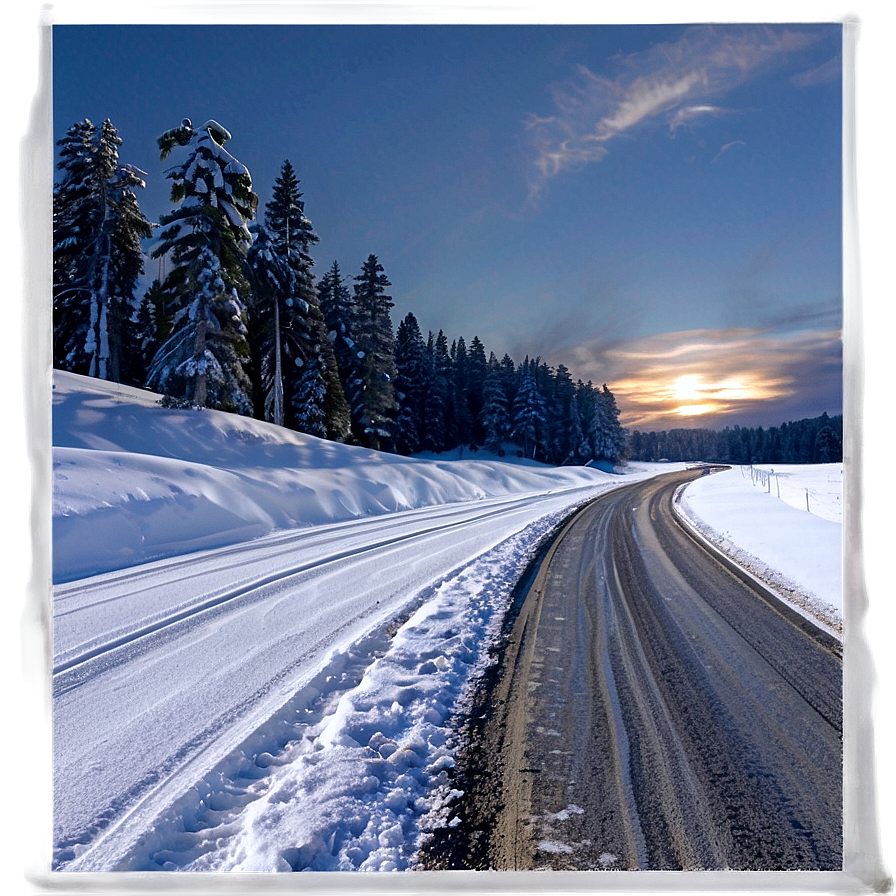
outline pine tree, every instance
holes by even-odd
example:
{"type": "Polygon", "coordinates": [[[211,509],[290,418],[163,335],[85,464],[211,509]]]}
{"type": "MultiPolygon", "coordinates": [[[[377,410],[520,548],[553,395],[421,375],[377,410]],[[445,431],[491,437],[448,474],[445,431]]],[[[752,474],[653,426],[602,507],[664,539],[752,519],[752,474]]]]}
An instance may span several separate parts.
{"type": "Polygon", "coordinates": [[[145,381],[145,372],[158,349],[170,335],[173,321],[168,295],[164,292],[160,280],[156,279],[145,293],[134,316],[133,330],[141,365],[144,372],[143,381],[145,381]]]}
{"type": "Polygon", "coordinates": [[[295,429],[302,432],[322,438],[328,438],[329,434],[327,415],[327,383],[321,370],[319,359],[314,356],[304,367],[295,391],[295,429]]]}
{"type": "Polygon", "coordinates": [[[440,330],[436,336],[430,331],[428,336],[426,356],[427,360],[427,377],[424,418],[423,449],[437,453],[446,450],[449,446],[446,416],[450,397],[450,382],[451,362],[446,335],[440,330]]]}
{"type": "Polygon", "coordinates": [[[416,317],[409,312],[398,326],[395,345],[396,393],[399,409],[396,425],[396,447],[400,453],[411,454],[420,450],[424,431],[427,369],[426,347],[416,317]]]}
{"type": "Polygon", "coordinates": [[[305,209],[297,177],[288,159],[275,182],[272,200],[265,206],[265,225],[254,227],[255,240],[248,254],[253,283],[253,294],[249,306],[249,338],[256,405],[262,401],[267,418],[279,424],[317,435],[321,434],[318,416],[323,414],[325,435],[329,438],[342,441],[347,435],[348,411],[332,347],[328,341],[320,298],[314,282],[310,249],[318,240],[305,209]],[[310,400],[315,407],[305,407],[310,400]]]}
{"type": "Polygon", "coordinates": [[[580,453],[583,458],[583,462],[587,463],[595,459],[594,434],[596,424],[596,412],[595,391],[591,381],[583,382],[578,379],[575,392],[577,407],[579,412],[584,439],[580,453]]]}
{"type": "Polygon", "coordinates": [[[452,362],[450,400],[451,412],[450,416],[451,422],[450,441],[456,446],[466,446],[471,444],[473,440],[473,417],[469,404],[469,379],[468,358],[465,340],[460,336],[452,345],[450,356],[452,362]]]}
{"type": "Polygon", "coordinates": [[[360,360],[353,333],[353,323],[355,316],[352,296],[342,277],[338,262],[334,261],[330,269],[320,280],[318,286],[318,296],[335,362],[345,401],[350,403],[355,386],[360,377],[360,360]]]}
{"type": "Polygon", "coordinates": [[[568,457],[570,462],[581,464],[587,463],[591,458],[590,447],[582,423],[578,402],[578,395],[574,391],[570,400],[569,420],[567,432],[570,449],[568,457]]]}
{"type": "Polygon", "coordinates": [[[264,225],[253,225],[253,242],[247,253],[247,260],[251,289],[246,302],[246,335],[249,359],[246,370],[252,385],[252,400],[254,415],[260,419],[267,419],[281,426],[285,424],[286,406],[284,396],[282,318],[281,310],[294,288],[294,278],[284,253],[279,251],[271,234],[264,225]]]}
{"type": "Polygon", "coordinates": [[[360,365],[353,393],[350,399],[354,431],[361,444],[376,449],[382,448],[389,450],[394,444],[394,421],[397,410],[394,387],[395,371],[393,354],[394,340],[390,313],[393,303],[386,291],[391,285],[377,257],[371,253],[364,263],[361,274],[355,277],[355,319],[353,327],[360,365]]]}
{"type": "MultiPolygon", "coordinates": [[[[577,436],[574,430],[576,425],[581,428],[580,418],[573,424],[573,405],[575,397],[575,387],[568,369],[561,363],[554,374],[548,406],[549,430],[548,447],[552,462],[559,464],[576,462],[577,436]]],[[[578,417],[577,406],[574,414],[578,417]]]]}
{"type": "Polygon", "coordinates": [[[96,128],[89,119],[71,126],[58,144],[60,148],[58,167],[63,177],[54,185],[53,202],[53,290],[54,366],[85,374],[89,363],[83,351],[90,317],[89,276],[87,265],[90,245],[94,242],[104,215],[97,198],[96,145],[96,128]]]}
{"type": "Polygon", "coordinates": [[[817,431],[815,439],[813,460],[817,463],[830,463],[842,459],[842,447],[839,439],[835,433],[826,411],[820,419],[821,425],[817,431]]]}
{"type": "Polygon", "coordinates": [[[520,446],[524,457],[535,459],[539,449],[543,449],[543,441],[546,419],[545,403],[536,380],[539,359],[530,360],[526,358],[521,367],[519,385],[512,409],[512,424],[511,435],[515,443],[520,446]]]}
{"type": "Polygon", "coordinates": [[[162,160],[178,147],[186,148],[185,159],[165,172],[172,181],[171,200],[178,206],[162,218],[164,229],[152,257],[170,256],[172,267],[163,287],[176,304],[172,333],[154,357],[148,375],[148,385],[194,405],[226,408],[245,413],[251,411],[250,384],[244,367],[248,358],[245,299],[249,290],[245,258],[252,239],[248,226],[259,203],[248,170],[223,147],[231,135],[213,119],[195,129],[187,118],[179,127],[166,132],[158,140],[162,160]]]}
{"type": "Polygon", "coordinates": [[[619,421],[619,412],[613,394],[605,383],[601,389],[594,392],[594,415],[589,432],[594,458],[598,460],[606,460],[615,463],[624,457],[625,439],[624,431],[619,421]]]}
{"type": "Polygon", "coordinates": [[[98,131],[88,119],[72,126],[59,142],[61,179],[54,187],[54,362],[65,369],[108,380],[133,382],[140,373],[130,320],[135,310],[134,293],[143,268],[142,239],[150,237],[153,229],[140,210],[135,190],[145,186],[142,172],[119,161],[120,135],[107,118],[98,131]]]}
{"type": "MultiPolygon", "coordinates": [[[[326,338],[326,324],[312,273],[313,261],[309,250],[319,240],[306,213],[298,179],[291,163],[286,160],[275,183],[272,198],[265,211],[265,227],[271,238],[272,250],[284,260],[287,276],[273,303],[273,317],[270,333],[268,357],[273,359],[272,376],[275,393],[283,389],[286,422],[309,419],[303,406],[306,395],[320,395],[321,406],[346,409],[344,395],[330,394],[336,388],[335,359],[326,338]],[[277,362],[278,349],[281,356],[279,370],[277,362]],[[315,375],[320,383],[311,383],[315,375]]],[[[329,419],[326,428],[329,433],[343,429],[343,424],[329,419]]]]}
{"type": "Polygon", "coordinates": [[[483,393],[483,406],[481,414],[481,423],[483,431],[483,444],[490,451],[503,457],[505,452],[504,446],[510,436],[510,415],[507,390],[505,382],[505,374],[493,352],[489,358],[483,393]]]}
{"type": "Polygon", "coordinates": [[[485,437],[482,422],[485,383],[488,372],[488,365],[485,348],[478,336],[474,336],[470,344],[467,361],[467,403],[472,421],[471,442],[477,446],[483,445],[485,437]]]}

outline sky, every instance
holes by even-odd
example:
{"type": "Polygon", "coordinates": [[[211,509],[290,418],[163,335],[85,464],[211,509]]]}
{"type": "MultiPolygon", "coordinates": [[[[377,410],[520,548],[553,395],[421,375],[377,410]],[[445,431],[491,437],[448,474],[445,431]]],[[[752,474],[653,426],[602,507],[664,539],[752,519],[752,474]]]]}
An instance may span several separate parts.
{"type": "Polygon", "coordinates": [[[337,260],[345,276],[356,275],[368,254],[376,254],[392,284],[394,326],[411,311],[423,330],[483,341],[487,352],[566,365],[576,379],[610,385],[627,426],[645,430],[685,426],[768,425],[842,410],[841,26],[836,23],[765,25],[195,25],[54,25],[53,30],[53,125],[56,140],[76,121],[111,119],[122,137],[121,159],[147,173],[140,206],[153,222],[172,207],[155,139],[187,116],[197,125],[213,117],[233,134],[227,149],[249,168],[263,209],[282,164],[288,158],[301,181],[306,211],[320,239],[313,252],[318,277],[337,260]]]}

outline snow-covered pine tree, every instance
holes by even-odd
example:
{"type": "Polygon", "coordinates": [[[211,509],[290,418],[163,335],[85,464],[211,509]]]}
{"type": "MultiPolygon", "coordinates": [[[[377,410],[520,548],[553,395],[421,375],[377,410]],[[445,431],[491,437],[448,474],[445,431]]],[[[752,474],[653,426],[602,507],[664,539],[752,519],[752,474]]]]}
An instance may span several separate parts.
{"type": "Polygon", "coordinates": [[[398,325],[395,344],[396,394],[399,410],[396,422],[396,446],[399,453],[410,454],[420,451],[424,429],[424,417],[427,367],[426,348],[417,319],[411,312],[398,325]]]}
{"type": "Polygon", "coordinates": [[[275,182],[271,201],[266,205],[264,226],[255,227],[256,239],[249,253],[254,289],[250,307],[250,352],[253,358],[253,376],[256,394],[262,390],[268,418],[279,424],[321,436],[321,418],[325,437],[343,441],[347,434],[348,409],[339,379],[332,347],[327,339],[324,318],[312,271],[313,261],[309,250],[319,240],[306,213],[298,178],[288,159],[275,182]]]}
{"type": "Polygon", "coordinates": [[[507,391],[505,381],[506,377],[495,355],[491,353],[488,362],[488,367],[483,390],[483,406],[481,414],[481,423],[483,430],[483,444],[490,451],[501,456],[504,456],[504,445],[510,438],[510,414],[507,391]]]}
{"type": "Polygon", "coordinates": [[[602,388],[593,391],[594,411],[589,433],[594,459],[616,463],[624,456],[625,442],[625,433],[619,421],[619,413],[614,396],[605,383],[602,388]]]}
{"type": "Polygon", "coordinates": [[[326,439],[329,434],[327,423],[327,410],[326,403],[327,383],[320,369],[321,364],[318,357],[312,357],[302,368],[302,372],[295,390],[294,396],[295,430],[326,439]]]}
{"type": "Polygon", "coordinates": [[[575,463],[573,437],[570,431],[571,417],[571,407],[575,393],[575,388],[568,369],[565,365],[559,364],[552,378],[551,391],[548,409],[549,428],[548,441],[549,452],[552,462],[559,464],[575,463]]]}
{"type": "Polygon", "coordinates": [[[168,169],[166,176],[172,181],[171,200],[178,205],[160,220],[164,228],[152,257],[170,256],[171,268],[163,287],[176,307],[171,334],[153,358],[147,377],[148,385],[193,405],[232,409],[244,414],[251,411],[250,385],[244,366],[248,358],[244,304],[248,289],[245,257],[252,240],[247,223],[254,217],[258,202],[248,169],[223,147],[232,135],[213,119],[195,129],[187,118],[179,127],[166,132],[158,140],[162,160],[178,147],[184,150],[181,162],[168,169]]]}
{"type": "Polygon", "coordinates": [[[321,337],[321,351],[320,355],[324,368],[323,376],[325,386],[324,407],[327,430],[327,438],[334,441],[345,442],[350,440],[351,434],[351,422],[349,405],[342,384],[334,349],[325,332],[321,337]]]}
{"type": "Polygon", "coordinates": [[[570,448],[568,457],[570,463],[585,464],[591,457],[590,447],[582,423],[578,400],[578,393],[574,391],[571,397],[567,430],[567,437],[570,448]]]}
{"type": "MultiPolygon", "coordinates": [[[[285,254],[278,251],[272,236],[264,225],[252,225],[253,242],[247,253],[247,259],[251,289],[246,301],[246,335],[249,357],[246,369],[252,385],[253,412],[257,418],[269,420],[279,425],[285,425],[286,408],[283,369],[282,309],[284,305],[284,297],[292,293],[294,279],[286,260],[285,254]]],[[[297,379],[301,374],[300,370],[295,373],[297,379]]]]}
{"type": "Polygon", "coordinates": [[[543,422],[539,440],[540,444],[540,459],[547,463],[555,463],[559,464],[562,459],[557,457],[553,449],[552,438],[552,430],[554,426],[564,427],[564,413],[557,403],[557,383],[553,369],[545,362],[539,359],[534,367],[534,373],[537,391],[543,401],[543,422]]]}
{"type": "Polygon", "coordinates": [[[145,186],[143,172],[119,162],[120,135],[107,118],[98,131],[89,119],[73,125],[59,142],[61,178],[54,188],[54,256],[53,260],[54,364],[65,369],[103,379],[133,383],[139,374],[138,355],[129,322],[134,310],[134,293],[144,265],[141,240],[150,237],[153,229],[140,210],[135,190],[145,186]]]}
{"type": "Polygon", "coordinates": [[[169,296],[164,292],[160,279],[155,279],[147,290],[140,302],[133,318],[133,330],[142,368],[144,372],[143,381],[145,381],[145,373],[158,349],[170,335],[173,321],[173,315],[169,303],[169,296]]]}
{"type": "Polygon", "coordinates": [[[450,441],[457,446],[467,446],[473,443],[473,417],[469,404],[469,380],[468,355],[464,338],[460,336],[452,346],[451,354],[452,366],[451,391],[450,407],[452,412],[450,416],[452,424],[450,434],[450,441]]]}
{"type": "Polygon", "coordinates": [[[576,384],[576,398],[585,440],[583,446],[587,455],[584,462],[587,463],[595,459],[593,434],[596,426],[596,410],[595,391],[591,381],[585,382],[578,380],[576,384]]]}
{"type": "Polygon", "coordinates": [[[394,445],[394,422],[397,409],[394,387],[396,373],[393,354],[394,342],[390,313],[394,301],[385,291],[391,285],[376,255],[371,254],[364,263],[361,274],[355,277],[355,290],[354,303],[356,316],[353,326],[360,365],[357,387],[350,399],[355,434],[360,443],[370,448],[391,450],[394,445]]]}
{"type": "Polygon", "coordinates": [[[336,367],[346,403],[346,413],[350,415],[348,410],[355,387],[360,378],[360,361],[354,339],[353,324],[355,315],[353,297],[343,278],[337,261],[334,261],[331,267],[318,283],[318,294],[328,336],[335,358],[336,367]]]}
{"type": "Polygon", "coordinates": [[[86,339],[86,322],[89,318],[89,302],[84,284],[87,278],[86,265],[87,247],[91,241],[91,234],[97,230],[100,212],[94,200],[96,126],[87,119],[72,125],[57,144],[60,148],[58,167],[63,176],[54,184],[53,201],[53,283],[54,361],[55,366],[84,373],[81,347],[86,339]]]}
{"type": "Polygon", "coordinates": [[[488,371],[488,365],[485,348],[478,336],[474,336],[470,344],[467,357],[467,403],[472,419],[472,425],[471,440],[473,445],[480,446],[484,441],[484,431],[482,423],[482,414],[485,382],[488,371]]]}
{"type": "Polygon", "coordinates": [[[544,399],[538,387],[537,375],[540,359],[534,359],[530,361],[527,357],[521,366],[519,374],[519,386],[512,408],[512,421],[511,436],[513,440],[522,450],[524,457],[535,459],[541,448],[543,454],[543,440],[545,432],[546,414],[544,399]]]}
{"type": "Polygon", "coordinates": [[[450,379],[451,363],[446,334],[441,329],[436,336],[429,332],[426,349],[426,384],[424,408],[424,429],[422,439],[423,448],[428,451],[439,452],[448,449],[448,425],[446,420],[450,396],[450,379]]]}

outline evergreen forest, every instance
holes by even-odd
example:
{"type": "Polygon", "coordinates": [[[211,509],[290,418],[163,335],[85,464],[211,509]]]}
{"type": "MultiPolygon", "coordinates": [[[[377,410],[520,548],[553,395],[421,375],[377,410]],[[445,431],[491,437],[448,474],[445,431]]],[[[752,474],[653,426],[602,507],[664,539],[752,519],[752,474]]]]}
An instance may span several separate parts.
{"type": "Polygon", "coordinates": [[[519,362],[487,352],[481,340],[424,331],[410,313],[393,329],[391,283],[377,254],[368,254],[357,274],[347,275],[336,260],[320,278],[314,274],[313,249],[319,239],[308,216],[296,171],[284,160],[268,202],[261,209],[247,167],[228,151],[229,131],[212,119],[198,128],[186,119],[158,138],[159,158],[173,162],[166,172],[172,208],[154,226],[141,214],[138,196],[146,175],[120,160],[121,139],[112,123],[77,122],[59,139],[58,177],[54,186],[53,361],[58,369],[149,388],[162,394],[170,406],[214,408],[252,416],[319,437],[401,454],[479,447],[555,464],[621,460],[626,442],[614,396],[608,386],[573,380],[566,366],[550,367],[536,356],[519,362]],[[144,272],[143,242],[151,239],[149,257],[164,260],[165,276],[137,295],[144,272]]]}
{"type": "Polygon", "coordinates": [[[698,429],[677,429],[666,431],[642,433],[636,430],[628,432],[627,451],[630,459],[644,461],[701,461],[740,465],[764,463],[791,464],[834,463],[842,461],[843,422],[841,414],[833,417],[825,413],[818,417],[784,423],[779,426],[754,428],[735,426],[720,430],[698,429]]]}
{"type": "Polygon", "coordinates": [[[610,387],[574,379],[568,368],[528,356],[520,361],[488,351],[479,339],[423,330],[412,312],[393,327],[391,283],[377,254],[368,253],[357,274],[346,274],[335,260],[322,276],[315,275],[314,248],[319,239],[306,212],[298,175],[285,159],[267,202],[261,207],[248,168],[226,149],[231,134],[213,119],[196,128],[188,118],[158,137],[159,158],[168,161],[171,209],[154,225],[141,212],[138,196],[147,175],[120,160],[121,138],[108,118],[98,127],[86,119],[71,126],[58,143],[58,174],[53,193],[53,363],[58,369],[159,391],[168,406],[213,408],[256,417],[318,437],[401,454],[481,449],[556,464],[616,463],[622,459],[800,463],[840,459],[843,421],[839,417],[800,421],[769,429],[682,430],[625,433],[610,387]],[[151,258],[163,260],[164,275],[145,288],[145,242],[151,258]]]}

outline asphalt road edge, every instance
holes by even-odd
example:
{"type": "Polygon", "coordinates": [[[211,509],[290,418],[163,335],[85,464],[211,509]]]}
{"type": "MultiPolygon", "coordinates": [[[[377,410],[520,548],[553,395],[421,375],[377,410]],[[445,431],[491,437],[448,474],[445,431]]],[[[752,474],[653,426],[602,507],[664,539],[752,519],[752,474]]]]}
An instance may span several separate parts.
{"type": "Polygon", "coordinates": [[[607,494],[603,492],[574,509],[548,533],[515,584],[498,636],[489,649],[492,659],[472,686],[470,703],[456,717],[459,745],[456,765],[452,773],[452,784],[461,794],[450,803],[446,823],[428,833],[419,849],[420,870],[430,872],[457,871],[527,873],[524,858],[519,852],[519,813],[506,805],[506,794],[511,791],[528,803],[527,778],[517,778],[512,790],[508,790],[508,777],[513,777],[513,760],[505,751],[507,729],[520,706],[510,692],[518,661],[525,662],[526,641],[534,638],[541,607],[541,579],[568,528],[593,502],[607,494]]]}
{"type": "Polygon", "coordinates": [[[734,575],[760,591],[768,602],[778,606],[779,610],[786,616],[796,616],[813,626],[822,634],[836,640],[842,651],[843,635],[841,630],[814,615],[810,608],[802,606],[748,569],[740,564],[698,529],[681,507],[681,498],[690,482],[684,482],[676,489],[672,502],[673,515],[684,531],[698,544],[734,575]]]}

